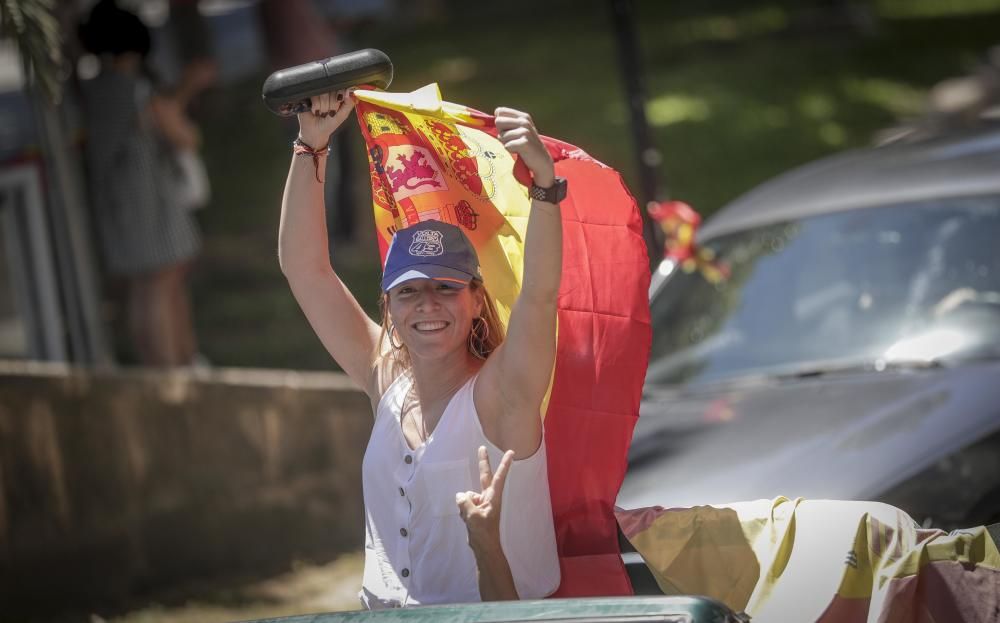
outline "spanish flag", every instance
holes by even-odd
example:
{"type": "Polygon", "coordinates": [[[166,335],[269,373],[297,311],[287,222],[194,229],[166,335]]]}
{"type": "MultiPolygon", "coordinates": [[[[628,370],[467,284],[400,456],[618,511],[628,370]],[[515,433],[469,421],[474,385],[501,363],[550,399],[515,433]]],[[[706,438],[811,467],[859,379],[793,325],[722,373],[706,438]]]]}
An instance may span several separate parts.
{"type": "MultiPolygon", "coordinates": [[[[555,162],[556,173],[569,181],[569,195],[562,205],[564,258],[559,302],[557,359],[545,413],[545,437],[553,509],[563,582],[556,596],[625,595],[632,591],[619,554],[614,503],[626,469],[626,455],[638,409],[651,341],[648,301],[649,267],[637,206],[617,172],[570,144],[542,137],[555,162]]],[[[436,83],[407,94],[363,90],[355,91],[357,117],[367,146],[376,225],[382,261],[394,231],[429,218],[459,225],[477,248],[485,282],[505,323],[522,281],[524,239],[530,206],[527,170],[497,141],[493,116],[442,100],[436,83]]]]}
{"type": "Polygon", "coordinates": [[[617,511],[623,532],[642,556],[664,594],[697,594],[718,599],[734,610],[748,613],[755,623],[885,623],[986,622],[1000,620],[1000,552],[997,541],[1000,525],[950,532],[923,528],[902,510],[886,504],[862,501],[778,499],[685,508],[652,507],[617,511]]]}

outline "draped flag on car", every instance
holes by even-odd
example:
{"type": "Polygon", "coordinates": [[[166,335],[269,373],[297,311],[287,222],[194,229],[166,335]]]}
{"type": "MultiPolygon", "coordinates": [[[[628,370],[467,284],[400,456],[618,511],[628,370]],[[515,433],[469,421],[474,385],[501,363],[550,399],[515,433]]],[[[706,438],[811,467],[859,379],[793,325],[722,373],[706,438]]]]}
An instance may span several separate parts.
{"type": "Polygon", "coordinates": [[[685,508],[654,507],[617,511],[623,532],[648,565],[661,590],[667,594],[697,594],[718,599],[736,611],[746,611],[755,623],[796,621],[801,623],[995,621],[1000,610],[1000,556],[996,539],[1000,534],[1000,525],[992,527],[996,534],[982,526],[950,533],[922,528],[900,509],[876,502],[778,499],[685,508]]]}
{"type": "MultiPolygon", "coordinates": [[[[556,173],[569,181],[569,195],[562,205],[564,257],[559,303],[557,359],[545,413],[545,437],[552,502],[563,580],[556,596],[631,594],[631,588],[619,555],[613,505],[626,469],[626,455],[638,409],[649,352],[651,334],[648,305],[649,265],[638,211],[619,174],[570,144],[542,137],[555,162],[556,173]]],[[[355,92],[357,116],[368,150],[377,235],[383,261],[394,231],[429,218],[459,225],[477,248],[485,283],[505,324],[522,282],[524,237],[530,208],[527,170],[498,142],[493,116],[443,100],[436,84],[405,94],[361,90],[355,92]]]]}

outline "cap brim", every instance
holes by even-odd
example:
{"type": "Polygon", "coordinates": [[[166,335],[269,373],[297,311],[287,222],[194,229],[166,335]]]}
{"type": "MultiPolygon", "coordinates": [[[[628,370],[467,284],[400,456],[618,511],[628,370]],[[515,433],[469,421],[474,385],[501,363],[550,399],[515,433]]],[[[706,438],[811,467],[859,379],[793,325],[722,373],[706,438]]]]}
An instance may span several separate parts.
{"type": "Polygon", "coordinates": [[[467,287],[476,276],[448,267],[432,264],[410,265],[404,270],[395,274],[382,276],[382,290],[386,292],[408,281],[420,279],[431,279],[448,283],[456,287],[467,287]]]}

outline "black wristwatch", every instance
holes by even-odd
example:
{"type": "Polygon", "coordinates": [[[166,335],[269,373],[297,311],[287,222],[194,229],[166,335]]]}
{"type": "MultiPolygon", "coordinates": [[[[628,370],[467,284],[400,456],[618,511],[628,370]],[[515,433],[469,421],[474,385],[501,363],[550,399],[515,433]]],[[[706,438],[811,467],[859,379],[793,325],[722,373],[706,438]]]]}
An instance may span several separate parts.
{"type": "Polygon", "coordinates": [[[551,186],[544,188],[532,183],[529,194],[532,199],[554,204],[558,204],[566,197],[568,185],[566,178],[556,176],[551,186]]]}

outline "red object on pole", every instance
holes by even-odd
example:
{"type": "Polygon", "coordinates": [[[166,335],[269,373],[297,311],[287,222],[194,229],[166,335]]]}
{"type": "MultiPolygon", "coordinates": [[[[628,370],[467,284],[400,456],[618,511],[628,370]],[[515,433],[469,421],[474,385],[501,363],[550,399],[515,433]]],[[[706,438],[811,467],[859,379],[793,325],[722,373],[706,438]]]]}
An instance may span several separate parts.
{"type": "Polygon", "coordinates": [[[731,270],[727,263],[718,260],[712,250],[698,245],[696,239],[697,231],[703,218],[687,203],[675,201],[650,202],[646,208],[650,217],[659,224],[665,236],[663,257],[674,261],[684,270],[688,272],[698,270],[707,281],[717,283],[730,278],[731,270]]]}
{"type": "Polygon", "coordinates": [[[674,259],[681,262],[695,256],[695,234],[701,223],[701,217],[688,203],[674,200],[659,202],[650,202],[647,207],[647,211],[652,220],[658,223],[665,236],[664,251],[664,257],[674,259]]]}

